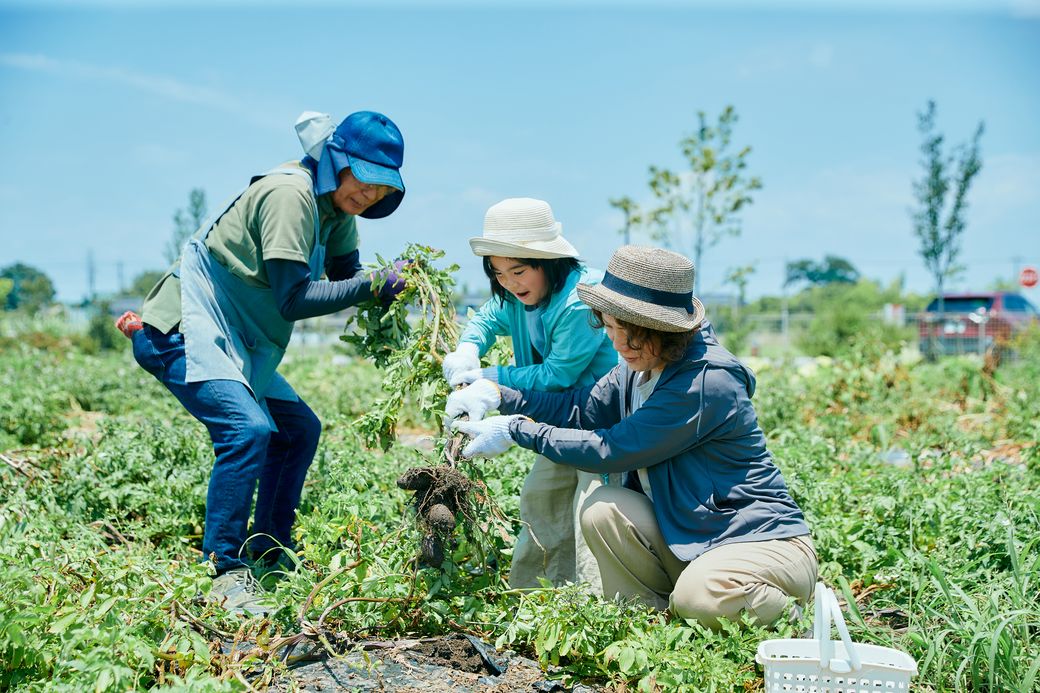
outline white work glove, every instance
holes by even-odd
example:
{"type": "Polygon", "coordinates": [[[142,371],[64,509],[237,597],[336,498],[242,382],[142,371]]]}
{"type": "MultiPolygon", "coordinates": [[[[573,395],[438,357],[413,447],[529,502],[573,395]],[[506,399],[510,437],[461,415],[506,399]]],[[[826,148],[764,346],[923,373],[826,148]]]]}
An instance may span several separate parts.
{"type": "Polygon", "coordinates": [[[479,351],[477,345],[471,342],[462,342],[457,346],[456,350],[446,355],[442,363],[442,371],[445,378],[452,387],[464,382],[458,377],[464,372],[480,369],[479,351]]]}
{"type": "Polygon", "coordinates": [[[449,419],[453,419],[466,413],[471,421],[478,421],[484,418],[488,411],[497,409],[501,403],[501,393],[498,385],[488,379],[479,379],[462,389],[450,393],[447,399],[445,411],[449,419]]]}
{"type": "Polygon", "coordinates": [[[460,431],[473,438],[462,451],[462,457],[469,459],[477,456],[488,457],[494,457],[507,451],[515,443],[509,431],[510,422],[517,418],[525,418],[519,415],[495,416],[479,421],[457,421],[452,424],[452,428],[460,431]]]}
{"type": "Polygon", "coordinates": [[[456,372],[453,376],[451,385],[456,386],[460,384],[468,385],[482,378],[490,379],[493,383],[497,381],[497,367],[490,367],[488,368],[480,368],[456,372]]]}

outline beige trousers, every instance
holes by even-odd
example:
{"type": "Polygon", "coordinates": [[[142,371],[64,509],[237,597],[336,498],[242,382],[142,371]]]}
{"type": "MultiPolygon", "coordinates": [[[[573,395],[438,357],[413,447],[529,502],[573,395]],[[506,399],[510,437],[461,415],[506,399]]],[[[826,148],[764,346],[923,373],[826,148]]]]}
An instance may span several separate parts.
{"type": "Polygon", "coordinates": [[[595,488],[601,486],[600,476],[579,471],[571,467],[554,463],[540,455],[536,455],[531,469],[526,478],[520,494],[520,517],[523,526],[515,543],[509,581],[511,588],[527,588],[540,586],[538,577],[544,577],[557,586],[570,582],[587,584],[596,594],[602,594],[599,568],[581,533],[578,517],[578,510],[595,488]]]}
{"type": "Polygon", "coordinates": [[[635,597],[660,610],[668,609],[680,618],[693,619],[710,628],[718,628],[720,616],[735,621],[744,610],[762,623],[772,623],[781,615],[790,596],[803,604],[811,598],[817,579],[817,556],[809,536],[722,545],[712,549],[691,562],[681,561],[669,550],[658,526],[651,501],[643,494],[625,488],[601,487],[590,495],[581,510],[581,527],[589,547],[596,558],[601,571],[604,594],[609,597],[635,597]]]}

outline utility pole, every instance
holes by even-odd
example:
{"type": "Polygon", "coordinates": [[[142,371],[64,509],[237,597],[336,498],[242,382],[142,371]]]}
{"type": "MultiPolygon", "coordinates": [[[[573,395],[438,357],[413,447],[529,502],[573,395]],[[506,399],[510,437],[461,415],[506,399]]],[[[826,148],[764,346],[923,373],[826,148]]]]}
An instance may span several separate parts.
{"type": "Polygon", "coordinates": [[[92,249],[88,250],[87,263],[88,289],[88,299],[90,304],[94,303],[96,296],[96,268],[92,249]]]}
{"type": "MultiPolygon", "coordinates": [[[[787,283],[786,278],[782,286],[781,326],[782,335],[785,352],[789,350],[789,313],[788,304],[787,283]]],[[[786,256],[783,261],[783,265],[785,272],[788,265],[786,256]]]]}

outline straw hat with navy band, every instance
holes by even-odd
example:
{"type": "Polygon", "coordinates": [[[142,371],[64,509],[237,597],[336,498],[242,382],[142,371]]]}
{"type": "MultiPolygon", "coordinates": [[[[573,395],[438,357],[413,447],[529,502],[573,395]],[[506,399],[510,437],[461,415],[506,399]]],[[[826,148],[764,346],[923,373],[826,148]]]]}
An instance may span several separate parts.
{"type": "Polygon", "coordinates": [[[542,259],[565,258],[577,258],[579,253],[562,235],[562,224],[555,219],[550,205],[545,201],[529,198],[508,198],[490,207],[485,216],[482,236],[469,239],[474,254],[481,256],[497,256],[515,258],[537,258],[542,259]]]}
{"type": "Polygon", "coordinates": [[[577,284],[577,292],[582,301],[592,308],[629,323],[664,332],[683,332],[698,328],[705,316],[704,306],[692,293],[695,271],[693,263],[682,255],[663,249],[628,245],[619,248],[610,260],[603,280],[598,284],[577,284]]]}

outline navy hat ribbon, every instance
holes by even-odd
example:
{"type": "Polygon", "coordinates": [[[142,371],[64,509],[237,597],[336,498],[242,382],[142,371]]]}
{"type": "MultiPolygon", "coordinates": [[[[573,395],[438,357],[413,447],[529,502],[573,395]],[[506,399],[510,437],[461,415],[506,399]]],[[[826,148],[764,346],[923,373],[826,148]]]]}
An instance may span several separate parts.
{"type": "Polygon", "coordinates": [[[695,311],[693,304],[693,292],[675,293],[643,286],[625,280],[605,271],[601,286],[631,298],[658,305],[681,308],[692,315],[695,311]]]}

